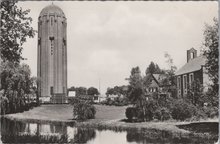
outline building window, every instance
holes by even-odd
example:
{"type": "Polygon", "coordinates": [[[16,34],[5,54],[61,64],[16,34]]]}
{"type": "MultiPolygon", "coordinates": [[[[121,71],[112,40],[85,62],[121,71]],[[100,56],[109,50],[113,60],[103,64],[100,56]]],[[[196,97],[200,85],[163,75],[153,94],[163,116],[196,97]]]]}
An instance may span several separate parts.
{"type": "Polygon", "coordinates": [[[50,93],[52,96],[54,92],[53,91],[53,87],[50,87],[50,93]]]}
{"type": "Polygon", "coordinates": [[[191,52],[191,59],[195,58],[194,57],[194,52],[191,52]]]}
{"type": "Polygon", "coordinates": [[[53,24],[53,17],[51,17],[50,19],[51,23],[51,27],[53,24]]]}
{"type": "Polygon", "coordinates": [[[54,45],[54,37],[50,37],[49,40],[50,38],[51,47],[50,45],[51,51],[51,55],[53,55],[54,45]]]}
{"type": "Polygon", "coordinates": [[[184,75],[183,78],[183,89],[185,95],[187,92],[187,75],[184,75]]]}
{"type": "Polygon", "coordinates": [[[41,38],[38,38],[38,46],[42,45],[41,44],[41,38]]]}
{"type": "Polygon", "coordinates": [[[178,75],[177,84],[178,89],[181,89],[181,77],[179,76],[178,75]]]}
{"type": "Polygon", "coordinates": [[[189,75],[189,84],[191,87],[191,85],[194,80],[194,74],[192,73],[190,74],[189,75]]]}
{"type": "Polygon", "coordinates": [[[64,54],[66,45],[66,41],[63,37],[63,45],[62,54],[64,57],[65,52],[64,54]]]}

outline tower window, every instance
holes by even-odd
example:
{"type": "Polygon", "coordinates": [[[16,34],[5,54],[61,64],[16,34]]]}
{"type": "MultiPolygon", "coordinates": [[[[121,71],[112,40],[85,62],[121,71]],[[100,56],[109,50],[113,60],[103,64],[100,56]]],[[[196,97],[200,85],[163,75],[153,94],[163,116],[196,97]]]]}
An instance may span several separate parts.
{"type": "Polygon", "coordinates": [[[51,25],[53,25],[53,17],[50,18],[51,22],[51,25]]]}
{"type": "Polygon", "coordinates": [[[51,47],[50,45],[51,49],[51,55],[53,55],[54,43],[54,37],[51,37],[49,38],[51,42],[51,47]]]}
{"type": "Polygon", "coordinates": [[[41,38],[38,38],[38,44],[40,47],[41,43],[41,38]]]}
{"type": "Polygon", "coordinates": [[[66,41],[63,37],[63,44],[66,45],[66,41]]]}
{"type": "Polygon", "coordinates": [[[195,58],[194,57],[194,52],[191,52],[191,59],[195,58]]]}
{"type": "Polygon", "coordinates": [[[63,37],[63,45],[62,54],[64,55],[65,48],[66,44],[66,41],[63,37]]]}
{"type": "Polygon", "coordinates": [[[50,93],[52,96],[54,92],[53,91],[53,87],[50,87],[50,93]]]}

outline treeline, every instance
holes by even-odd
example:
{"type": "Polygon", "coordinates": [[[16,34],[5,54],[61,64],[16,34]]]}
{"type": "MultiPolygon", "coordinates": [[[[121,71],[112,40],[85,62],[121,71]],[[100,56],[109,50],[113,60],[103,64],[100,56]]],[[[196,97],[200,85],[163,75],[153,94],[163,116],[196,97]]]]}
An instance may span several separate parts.
{"type": "Polygon", "coordinates": [[[1,80],[0,91],[1,113],[2,114],[21,112],[30,108],[37,105],[36,103],[31,103],[31,98],[33,98],[33,95],[37,95],[36,78],[33,78],[30,76],[31,72],[29,66],[25,64],[20,64],[20,61],[25,59],[22,56],[23,45],[26,41],[26,37],[34,37],[36,31],[30,26],[32,18],[27,16],[30,10],[23,10],[17,6],[17,1],[3,1],[0,3],[1,19],[1,30],[0,41],[1,39],[0,45],[1,49],[0,54],[1,54],[0,59],[1,66],[0,71],[1,80]]]}
{"type": "Polygon", "coordinates": [[[92,96],[100,94],[99,93],[98,89],[94,87],[89,87],[88,89],[85,87],[76,87],[73,86],[67,90],[70,91],[75,91],[76,96],[85,95],[89,95],[92,96]]]}

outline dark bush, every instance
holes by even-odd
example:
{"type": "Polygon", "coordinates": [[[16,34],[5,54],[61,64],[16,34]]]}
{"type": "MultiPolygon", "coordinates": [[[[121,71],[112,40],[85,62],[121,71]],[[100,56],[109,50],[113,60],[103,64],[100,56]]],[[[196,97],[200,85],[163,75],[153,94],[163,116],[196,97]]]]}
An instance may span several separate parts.
{"type": "Polygon", "coordinates": [[[160,109],[157,109],[154,114],[153,120],[154,119],[161,120],[161,113],[160,109]]]}
{"type": "Polygon", "coordinates": [[[133,121],[131,120],[137,116],[136,113],[136,108],[132,107],[128,107],[126,110],[125,114],[129,121],[133,121]]]}
{"type": "Polygon", "coordinates": [[[166,120],[171,119],[171,115],[169,110],[167,108],[163,107],[164,108],[160,108],[155,111],[154,115],[154,119],[157,119],[162,121],[166,120]]]}
{"type": "Polygon", "coordinates": [[[178,100],[176,101],[175,101],[173,106],[171,110],[171,114],[173,119],[179,120],[183,121],[181,120],[185,120],[192,117],[192,116],[196,114],[196,110],[197,110],[195,106],[183,100],[178,100]]]}
{"type": "Polygon", "coordinates": [[[75,98],[71,100],[71,104],[73,105],[73,115],[75,119],[79,120],[83,120],[95,118],[96,109],[95,108],[92,104],[92,101],[88,99],[83,99],[78,97],[76,98],[75,98]]]}
{"type": "Polygon", "coordinates": [[[218,108],[216,107],[207,107],[203,108],[204,112],[207,116],[207,117],[212,118],[219,116],[218,115],[218,108]]]}
{"type": "Polygon", "coordinates": [[[162,108],[161,111],[161,119],[162,121],[170,119],[171,117],[170,111],[166,108],[162,108]]]}
{"type": "Polygon", "coordinates": [[[91,119],[95,117],[95,115],[96,111],[94,106],[93,105],[89,105],[84,103],[80,103],[76,105],[74,105],[73,112],[76,119],[81,120],[91,119]]]}

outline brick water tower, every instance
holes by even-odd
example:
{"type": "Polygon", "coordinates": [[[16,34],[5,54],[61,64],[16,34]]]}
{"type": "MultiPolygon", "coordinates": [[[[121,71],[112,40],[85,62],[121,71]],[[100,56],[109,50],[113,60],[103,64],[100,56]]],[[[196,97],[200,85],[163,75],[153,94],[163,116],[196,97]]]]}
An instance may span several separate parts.
{"type": "Polygon", "coordinates": [[[61,8],[53,4],[52,4],[42,9],[38,19],[38,58],[37,65],[38,87],[39,97],[45,97],[50,98],[51,103],[65,103],[67,94],[67,44],[66,33],[67,27],[66,18],[61,8]]]}

